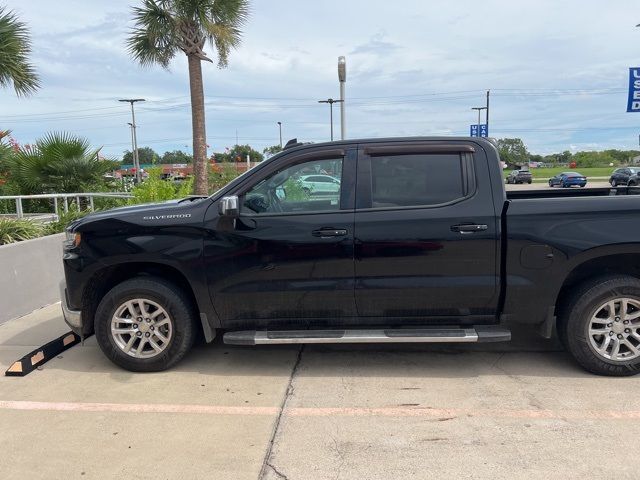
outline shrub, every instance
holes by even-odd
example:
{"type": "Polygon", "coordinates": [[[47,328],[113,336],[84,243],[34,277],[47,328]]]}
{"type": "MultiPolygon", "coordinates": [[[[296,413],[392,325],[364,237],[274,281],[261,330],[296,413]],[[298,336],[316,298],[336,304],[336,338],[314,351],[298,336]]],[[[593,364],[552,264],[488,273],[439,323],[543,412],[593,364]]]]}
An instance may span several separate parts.
{"type": "Polygon", "coordinates": [[[63,232],[69,223],[92,212],[89,211],[80,211],[76,208],[70,208],[68,212],[59,214],[57,221],[46,224],[43,228],[43,235],[50,235],[63,232]]]}
{"type": "Polygon", "coordinates": [[[130,199],[130,203],[134,204],[141,203],[146,203],[159,202],[181,198],[190,195],[193,189],[193,179],[187,179],[179,185],[175,185],[173,181],[165,180],[161,178],[161,170],[158,168],[152,168],[147,170],[148,178],[143,182],[135,186],[132,191],[134,198],[130,199]]]}
{"type": "Polygon", "coordinates": [[[0,219],[0,245],[26,240],[38,237],[43,234],[43,226],[32,221],[24,219],[0,219]]]}
{"type": "Polygon", "coordinates": [[[227,163],[214,164],[211,168],[209,176],[209,181],[210,193],[216,192],[225,186],[234,179],[239,176],[239,173],[235,163],[225,162],[227,163]]]}

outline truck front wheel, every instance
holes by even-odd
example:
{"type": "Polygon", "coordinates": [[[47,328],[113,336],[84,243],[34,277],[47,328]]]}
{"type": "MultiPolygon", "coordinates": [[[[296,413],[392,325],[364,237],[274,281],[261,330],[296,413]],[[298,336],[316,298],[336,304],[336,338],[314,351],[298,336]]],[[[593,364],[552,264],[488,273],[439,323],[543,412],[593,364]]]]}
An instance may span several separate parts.
{"type": "Polygon", "coordinates": [[[98,344],[107,357],[119,366],[127,370],[138,372],[160,371],[169,368],[182,359],[194,343],[196,332],[193,307],[184,292],[173,284],[156,277],[139,277],[125,281],[111,289],[100,302],[95,315],[95,333],[98,344]]]}
{"type": "Polygon", "coordinates": [[[619,376],[628,376],[640,373],[640,280],[634,277],[622,275],[599,278],[581,285],[567,301],[561,311],[559,318],[559,332],[566,347],[580,365],[589,371],[600,375],[619,376]]]}

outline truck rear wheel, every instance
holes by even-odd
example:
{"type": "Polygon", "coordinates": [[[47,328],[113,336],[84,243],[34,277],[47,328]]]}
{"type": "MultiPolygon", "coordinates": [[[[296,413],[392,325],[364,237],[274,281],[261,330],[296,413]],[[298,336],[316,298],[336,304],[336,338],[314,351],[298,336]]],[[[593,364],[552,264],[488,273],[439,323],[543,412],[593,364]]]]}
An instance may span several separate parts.
{"type": "Polygon", "coordinates": [[[596,374],[614,376],[628,376],[640,373],[640,280],[634,277],[621,275],[600,278],[584,284],[570,297],[561,311],[559,329],[564,344],[579,364],[587,370],[596,374]]]}
{"type": "Polygon", "coordinates": [[[184,293],[176,286],[162,279],[154,277],[141,277],[128,280],[116,286],[107,293],[98,306],[95,316],[95,335],[100,347],[107,357],[119,366],[127,370],[138,372],[160,371],[169,368],[182,359],[194,343],[196,335],[193,307],[184,293]]]}

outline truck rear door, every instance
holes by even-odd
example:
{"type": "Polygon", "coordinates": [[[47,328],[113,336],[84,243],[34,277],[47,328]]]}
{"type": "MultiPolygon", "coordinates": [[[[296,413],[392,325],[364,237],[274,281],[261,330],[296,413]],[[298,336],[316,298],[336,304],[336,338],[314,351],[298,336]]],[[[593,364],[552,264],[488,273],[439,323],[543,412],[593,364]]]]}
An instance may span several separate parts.
{"type": "Polygon", "coordinates": [[[409,317],[420,323],[457,321],[462,318],[471,322],[493,321],[497,309],[499,293],[499,270],[497,255],[500,226],[498,213],[495,209],[486,154],[479,145],[470,142],[423,141],[419,142],[394,142],[359,145],[355,223],[355,296],[360,322],[379,323],[406,323],[409,317]]]}

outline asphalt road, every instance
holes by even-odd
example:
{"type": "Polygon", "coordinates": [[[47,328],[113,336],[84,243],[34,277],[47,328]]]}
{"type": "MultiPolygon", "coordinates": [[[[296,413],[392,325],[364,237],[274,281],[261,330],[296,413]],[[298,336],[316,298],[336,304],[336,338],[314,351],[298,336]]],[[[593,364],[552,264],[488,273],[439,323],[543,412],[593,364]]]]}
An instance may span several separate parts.
{"type": "MultiPolygon", "coordinates": [[[[181,364],[166,373],[134,374],[119,369],[104,358],[93,338],[61,355],[25,377],[0,377],[0,475],[2,479],[98,479],[109,478],[156,479],[422,479],[426,478],[533,479],[638,478],[635,452],[640,434],[640,377],[618,379],[594,376],[581,371],[554,341],[544,341],[525,329],[518,329],[512,343],[458,346],[416,345],[377,345],[234,347],[219,343],[198,346],[181,364]]],[[[0,325],[0,366],[6,369],[14,360],[66,331],[57,304],[0,325]]]]}
{"type": "MultiPolygon", "coordinates": [[[[530,189],[559,190],[561,187],[549,187],[546,182],[535,182],[531,184],[505,184],[505,188],[508,190],[532,190],[530,189]]],[[[588,181],[586,188],[610,188],[611,186],[607,181],[603,180],[604,181],[588,181]]],[[[581,187],[571,187],[577,189],[581,187]]]]}

